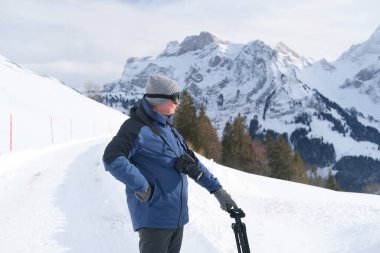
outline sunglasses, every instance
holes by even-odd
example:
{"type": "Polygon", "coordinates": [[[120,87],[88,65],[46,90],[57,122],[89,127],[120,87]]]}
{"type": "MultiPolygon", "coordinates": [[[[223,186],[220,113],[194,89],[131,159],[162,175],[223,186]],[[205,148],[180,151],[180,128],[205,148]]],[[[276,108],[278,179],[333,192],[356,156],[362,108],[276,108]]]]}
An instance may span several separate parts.
{"type": "Polygon", "coordinates": [[[172,100],[174,104],[178,104],[180,100],[180,93],[178,92],[175,93],[171,95],[157,94],[145,94],[144,97],[155,98],[161,98],[168,99],[172,100]]]}

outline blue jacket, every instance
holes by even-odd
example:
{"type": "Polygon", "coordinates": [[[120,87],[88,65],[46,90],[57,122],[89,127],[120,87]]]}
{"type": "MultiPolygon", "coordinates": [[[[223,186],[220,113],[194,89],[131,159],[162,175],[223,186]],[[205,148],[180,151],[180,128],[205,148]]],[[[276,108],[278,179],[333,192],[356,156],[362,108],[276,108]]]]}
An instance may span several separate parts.
{"type": "MultiPolygon", "coordinates": [[[[124,122],[117,134],[106,147],[103,158],[105,169],[111,173],[114,177],[126,185],[127,202],[134,230],[141,228],[176,228],[181,227],[189,221],[188,210],[188,186],[187,175],[177,172],[174,167],[175,160],[186,152],[187,147],[183,138],[172,125],[173,116],[164,116],[153,110],[144,98],[139,106],[131,109],[130,118],[124,122]],[[137,191],[146,191],[149,183],[152,187],[152,196],[146,204],[141,202],[133,195],[137,191]]],[[[198,162],[198,166],[204,173],[200,180],[196,182],[212,193],[221,187],[216,177],[214,177],[202,163],[198,162]]]]}

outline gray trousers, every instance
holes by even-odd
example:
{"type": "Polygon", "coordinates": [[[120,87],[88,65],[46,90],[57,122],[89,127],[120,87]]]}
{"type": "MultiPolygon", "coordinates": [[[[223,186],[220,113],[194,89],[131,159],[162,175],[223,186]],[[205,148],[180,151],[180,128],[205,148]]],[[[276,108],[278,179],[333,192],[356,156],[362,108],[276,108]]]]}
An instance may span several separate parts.
{"type": "Polygon", "coordinates": [[[147,228],[143,228],[138,230],[139,236],[140,237],[139,246],[140,253],[179,253],[181,246],[183,234],[183,227],[175,229],[169,229],[147,228]]]}

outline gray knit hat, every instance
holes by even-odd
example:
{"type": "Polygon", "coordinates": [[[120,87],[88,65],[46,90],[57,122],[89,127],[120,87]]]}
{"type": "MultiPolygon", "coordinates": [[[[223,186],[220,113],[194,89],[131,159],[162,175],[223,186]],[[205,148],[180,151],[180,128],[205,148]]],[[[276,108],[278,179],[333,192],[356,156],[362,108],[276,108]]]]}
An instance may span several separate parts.
{"type": "MultiPolygon", "coordinates": [[[[173,95],[174,93],[178,93],[180,90],[178,85],[175,81],[164,76],[156,75],[151,75],[148,79],[146,89],[146,94],[152,94],[169,95],[173,95]]],[[[147,102],[152,105],[157,105],[164,104],[169,99],[163,98],[152,98],[146,97],[147,102]]]]}

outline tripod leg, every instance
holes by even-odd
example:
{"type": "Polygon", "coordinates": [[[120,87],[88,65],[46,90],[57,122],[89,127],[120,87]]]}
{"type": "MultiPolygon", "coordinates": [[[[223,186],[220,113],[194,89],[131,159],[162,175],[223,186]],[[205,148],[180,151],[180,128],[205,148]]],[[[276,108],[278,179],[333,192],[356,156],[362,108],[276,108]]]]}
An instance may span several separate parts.
{"type": "Polygon", "coordinates": [[[237,245],[238,253],[242,253],[241,249],[240,244],[239,234],[237,224],[233,223],[232,226],[233,231],[234,231],[236,243],[237,245]]]}
{"type": "Polygon", "coordinates": [[[242,225],[241,234],[242,243],[243,253],[250,253],[249,243],[248,240],[246,230],[245,224],[244,223],[240,224],[242,225]]]}
{"type": "Polygon", "coordinates": [[[234,229],[236,241],[239,253],[250,253],[250,250],[247,236],[244,224],[234,224],[234,229]]]}

